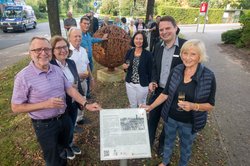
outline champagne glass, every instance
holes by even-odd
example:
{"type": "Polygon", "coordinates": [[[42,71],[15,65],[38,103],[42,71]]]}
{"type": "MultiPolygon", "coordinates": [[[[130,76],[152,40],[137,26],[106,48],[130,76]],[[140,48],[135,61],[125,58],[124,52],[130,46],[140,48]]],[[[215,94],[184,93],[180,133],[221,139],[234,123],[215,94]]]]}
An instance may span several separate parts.
{"type": "MultiPolygon", "coordinates": [[[[185,101],[185,92],[181,91],[178,93],[178,102],[183,101],[185,101]]],[[[178,107],[177,109],[178,111],[182,111],[184,110],[180,107],[178,107]]]]}
{"type": "MultiPolygon", "coordinates": [[[[128,58],[125,63],[126,64],[129,66],[130,64],[130,60],[128,58]]],[[[127,72],[127,69],[124,69],[124,72],[127,72]]]]}

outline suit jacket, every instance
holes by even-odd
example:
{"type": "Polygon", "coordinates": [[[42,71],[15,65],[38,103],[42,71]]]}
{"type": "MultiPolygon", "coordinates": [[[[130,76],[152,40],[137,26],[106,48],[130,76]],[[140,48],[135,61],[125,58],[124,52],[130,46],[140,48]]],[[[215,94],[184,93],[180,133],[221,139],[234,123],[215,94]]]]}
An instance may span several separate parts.
{"type": "MultiPolygon", "coordinates": [[[[161,46],[162,42],[158,42],[155,46],[155,48],[153,54],[153,62],[151,82],[156,82],[158,84],[160,79],[161,69],[162,57],[164,49],[164,48],[165,47],[161,46]]],[[[175,50],[174,55],[179,55],[178,57],[174,56],[172,60],[171,66],[170,70],[171,69],[178,65],[178,64],[182,64],[182,61],[180,57],[180,50],[182,46],[186,40],[178,37],[179,46],[176,46],[175,50]]]]}
{"type": "MultiPolygon", "coordinates": [[[[76,66],[74,61],[70,59],[66,59],[66,61],[71,72],[74,77],[74,80],[77,80],[78,90],[81,95],[85,94],[84,93],[81,86],[81,82],[78,74],[76,66]]],[[[72,98],[68,95],[66,93],[66,99],[67,109],[71,110],[72,107],[73,109],[72,104],[72,98]]],[[[55,59],[53,59],[49,62],[54,65],[59,66],[55,59]]],[[[78,108],[79,106],[77,102],[78,108]]]]}

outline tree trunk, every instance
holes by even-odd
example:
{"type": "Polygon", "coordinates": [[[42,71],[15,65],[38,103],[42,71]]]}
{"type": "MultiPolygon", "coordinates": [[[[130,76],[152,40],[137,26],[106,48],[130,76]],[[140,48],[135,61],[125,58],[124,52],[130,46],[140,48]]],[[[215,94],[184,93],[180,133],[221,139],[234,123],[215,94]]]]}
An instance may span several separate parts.
{"type": "Polygon", "coordinates": [[[154,16],[154,8],[155,0],[148,0],[147,3],[146,19],[146,24],[148,21],[149,15],[152,15],[154,18],[153,14],[154,16]]]}
{"type": "Polygon", "coordinates": [[[48,15],[50,29],[51,37],[55,35],[60,35],[61,37],[61,30],[60,26],[59,11],[58,0],[45,0],[47,1],[48,15]]]}

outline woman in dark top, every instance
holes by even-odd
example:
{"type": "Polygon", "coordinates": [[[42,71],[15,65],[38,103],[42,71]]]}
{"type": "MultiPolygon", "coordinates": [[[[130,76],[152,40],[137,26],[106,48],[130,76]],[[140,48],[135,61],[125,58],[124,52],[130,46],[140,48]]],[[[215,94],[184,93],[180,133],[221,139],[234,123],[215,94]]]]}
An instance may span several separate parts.
{"type": "Polygon", "coordinates": [[[145,104],[148,92],[148,85],[151,79],[152,61],[152,56],[150,52],[144,49],[148,46],[148,45],[146,37],[144,33],[140,31],[136,32],[131,41],[131,46],[135,48],[133,48],[129,49],[126,55],[124,64],[123,65],[123,69],[128,72],[127,73],[125,81],[126,81],[126,88],[127,94],[131,108],[136,108],[141,104],[145,104]]]}
{"type": "MultiPolygon", "coordinates": [[[[52,58],[51,63],[60,67],[62,70],[65,76],[72,85],[83,95],[83,92],[80,81],[76,66],[74,61],[69,59],[68,58],[71,52],[71,50],[69,50],[69,45],[68,41],[64,38],[60,36],[55,36],[51,38],[50,42],[52,46],[52,58]]],[[[73,137],[75,124],[77,116],[77,111],[78,105],[75,101],[74,102],[70,96],[66,95],[66,102],[67,106],[66,110],[68,113],[70,117],[72,123],[71,126],[69,138],[69,144],[67,149],[66,150],[66,157],[69,159],[73,159],[75,158],[75,154],[81,154],[81,150],[77,146],[73,144],[73,137]]]]}
{"type": "Polygon", "coordinates": [[[199,131],[205,127],[207,118],[207,113],[213,109],[215,103],[216,81],[213,72],[200,63],[206,60],[206,52],[204,43],[197,39],[193,39],[184,43],[181,49],[181,58],[184,63],[174,67],[169,76],[165,89],[153,103],[149,106],[143,105],[142,107],[146,108],[147,111],[150,111],[165,101],[162,111],[162,117],[164,121],[165,133],[164,151],[163,160],[159,166],[164,166],[169,165],[172,152],[175,142],[177,131],[180,139],[180,157],[179,166],[186,166],[190,158],[191,154],[192,145],[198,131],[199,131]]]}

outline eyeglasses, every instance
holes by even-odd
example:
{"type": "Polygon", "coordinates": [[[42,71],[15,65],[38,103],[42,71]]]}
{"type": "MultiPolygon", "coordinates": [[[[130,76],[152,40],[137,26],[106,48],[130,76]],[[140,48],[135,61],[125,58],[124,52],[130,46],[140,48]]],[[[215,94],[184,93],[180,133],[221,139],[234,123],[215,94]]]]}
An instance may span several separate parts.
{"type": "Polygon", "coordinates": [[[66,44],[65,46],[61,46],[53,48],[56,50],[61,51],[62,51],[62,49],[66,51],[68,51],[68,46],[66,44]]]}
{"type": "Polygon", "coordinates": [[[51,52],[52,48],[37,48],[35,49],[29,50],[35,52],[37,54],[41,54],[43,50],[46,54],[52,53],[51,52]]]}

